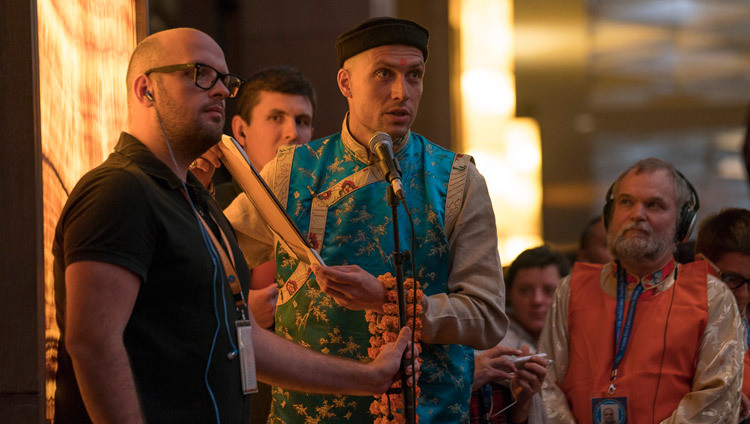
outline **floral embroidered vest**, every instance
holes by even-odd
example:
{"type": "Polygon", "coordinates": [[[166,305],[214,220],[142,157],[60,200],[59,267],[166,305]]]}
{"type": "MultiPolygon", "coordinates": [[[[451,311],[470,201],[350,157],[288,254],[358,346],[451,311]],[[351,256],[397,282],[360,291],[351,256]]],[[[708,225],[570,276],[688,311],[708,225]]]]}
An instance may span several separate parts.
{"type": "MultiPolygon", "coordinates": [[[[343,141],[341,132],[330,137],[314,141],[306,145],[282,147],[277,157],[275,193],[299,228],[327,265],[356,264],[375,276],[394,271],[392,253],[394,249],[391,210],[387,202],[387,183],[375,166],[363,161],[363,151],[356,152],[343,141]]],[[[412,133],[405,137],[396,155],[401,167],[407,202],[414,221],[416,236],[415,253],[418,278],[426,295],[446,292],[450,268],[446,219],[455,221],[462,199],[469,156],[456,154],[433,144],[420,135],[412,133]]],[[[275,329],[282,336],[320,352],[367,361],[370,335],[363,311],[352,311],[339,306],[321,291],[308,267],[289,254],[281,242],[277,242],[277,280],[279,291],[275,329]]],[[[464,346],[424,344],[422,372],[419,382],[422,391],[417,410],[421,423],[451,423],[468,422],[468,405],[473,374],[473,350],[464,346]]],[[[311,395],[274,388],[270,422],[279,423],[366,423],[375,419],[368,411],[373,397],[311,395]]],[[[408,218],[401,205],[398,209],[401,250],[411,250],[411,238],[408,218]]],[[[411,264],[407,261],[404,266],[404,276],[411,276],[411,264]]]]}

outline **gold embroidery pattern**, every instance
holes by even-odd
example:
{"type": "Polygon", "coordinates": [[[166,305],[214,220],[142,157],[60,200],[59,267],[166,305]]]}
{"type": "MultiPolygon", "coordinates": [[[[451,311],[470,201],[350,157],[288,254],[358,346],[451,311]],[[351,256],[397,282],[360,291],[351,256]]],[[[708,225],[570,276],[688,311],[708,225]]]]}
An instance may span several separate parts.
{"type": "Polygon", "coordinates": [[[445,225],[446,233],[452,232],[458,217],[463,201],[463,197],[468,168],[471,156],[460,154],[456,154],[454,160],[450,177],[448,183],[445,207],[445,225]]]}
{"type": "MultiPolygon", "coordinates": [[[[308,265],[302,262],[298,262],[295,270],[289,278],[279,286],[277,302],[277,306],[285,304],[295,296],[303,286],[307,284],[307,281],[311,271],[308,265]]],[[[293,262],[293,259],[289,258],[283,262],[293,262]]]]}
{"type": "Polygon", "coordinates": [[[309,305],[305,314],[301,315],[299,312],[296,301],[292,304],[296,310],[295,315],[295,325],[298,331],[303,331],[307,324],[307,323],[311,316],[318,322],[324,323],[328,323],[329,319],[325,310],[332,308],[335,303],[332,297],[326,295],[320,290],[309,283],[305,285],[306,289],[305,294],[306,299],[305,300],[309,305]]]}
{"type": "Polygon", "coordinates": [[[310,155],[312,157],[319,159],[322,153],[322,152],[330,140],[330,138],[327,138],[321,143],[319,148],[317,149],[313,149],[310,143],[308,143],[304,144],[310,155]]]}
{"type": "Polygon", "coordinates": [[[371,225],[368,226],[369,232],[358,230],[354,239],[354,243],[363,245],[358,250],[356,254],[358,256],[365,256],[373,252],[378,252],[384,264],[392,261],[390,254],[384,251],[380,244],[380,239],[388,232],[390,219],[386,219],[384,224],[375,226],[371,225]]]}
{"type": "Polygon", "coordinates": [[[284,146],[279,149],[276,160],[276,169],[274,179],[274,185],[273,190],[282,206],[285,207],[287,203],[288,198],[290,178],[294,153],[294,146],[284,146]]]}
{"type": "Polygon", "coordinates": [[[341,333],[341,331],[338,327],[334,327],[332,332],[327,333],[328,338],[320,338],[319,342],[321,346],[327,346],[323,348],[323,353],[329,353],[331,348],[334,350],[336,355],[350,357],[362,361],[368,360],[368,356],[358,353],[362,349],[361,345],[355,342],[354,338],[350,336],[345,339],[341,333]]]}
{"type": "MultiPolygon", "coordinates": [[[[342,179],[328,189],[313,197],[310,213],[310,221],[308,231],[308,239],[315,242],[312,246],[319,251],[323,249],[322,240],[324,240],[325,230],[329,207],[357,189],[375,182],[371,169],[368,167],[347,177],[342,179]]],[[[341,223],[340,217],[337,222],[339,226],[341,223]]],[[[300,202],[298,209],[303,206],[300,202]]],[[[353,199],[349,198],[350,204],[353,199]]]]}

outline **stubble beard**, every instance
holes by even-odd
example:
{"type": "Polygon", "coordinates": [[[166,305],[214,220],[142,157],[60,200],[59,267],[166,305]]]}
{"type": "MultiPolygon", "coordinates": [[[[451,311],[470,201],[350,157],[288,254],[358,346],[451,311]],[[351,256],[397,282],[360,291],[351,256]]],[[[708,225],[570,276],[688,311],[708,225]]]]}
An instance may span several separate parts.
{"type": "MultiPolygon", "coordinates": [[[[387,132],[395,140],[400,139],[406,136],[409,132],[416,118],[417,109],[415,106],[414,110],[406,108],[410,110],[410,118],[408,122],[403,125],[399,125],[394,127],[388,125],[386,119],[384,118],[377,124],[384,129],[377,130],[387,132]]],[[[393,107],[407,107],[400,104],[396,105],[389,106],[386,110],[393,107]]]]}
{"type": "Polygon", "coordinates": [[[674,230],[663,236],[654,233],[652,228],[646,224],[642,223],[630,223],[625,225],[615,234],[607,234],[607,244],[611,252],[615,258],[631,262],[642,261],[648,261],[656,259],[670,252],[674,249],[674,230]],[[647,237],[643,238],[638,237],[628,238],[624,236],[625,232],[631,229],[637,229],[647,232],[647,237]]]}
{"type": "Polygon", "coordinates": [[[219,123],[201,121],[202,109],[196,117],[194,110],[187,116],[184,110],[166,92],[162,97],[159,114],[163,127],[175,156],[182,160],[191,161],[200,156],[210,148],[219,142],[223,130],[224,118],[219,123]]]}

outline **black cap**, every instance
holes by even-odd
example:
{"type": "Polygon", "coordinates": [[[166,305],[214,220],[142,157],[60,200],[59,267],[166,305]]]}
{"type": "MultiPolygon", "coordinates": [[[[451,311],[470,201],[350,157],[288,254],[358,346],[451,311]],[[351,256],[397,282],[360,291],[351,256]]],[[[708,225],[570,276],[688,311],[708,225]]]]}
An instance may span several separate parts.
{"type": "Polygon", "coordinates": [[[338,62],[339,68],[349,58],[364,51],[383,45],[405,45],[418,48],[423,53],[423,59],[427,61],[429,33],[427,29],[412,21],[388,17],[367,19],[354,28],[338,36],[336,44],[338,62]]]}

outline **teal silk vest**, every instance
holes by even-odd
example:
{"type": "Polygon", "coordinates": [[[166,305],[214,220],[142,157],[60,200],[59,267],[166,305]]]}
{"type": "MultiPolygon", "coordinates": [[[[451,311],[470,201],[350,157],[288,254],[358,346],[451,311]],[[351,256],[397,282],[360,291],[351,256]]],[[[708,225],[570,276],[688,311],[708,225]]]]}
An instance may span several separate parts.
{"type": "MultiPolygon", "coordinates": [[[[387,202],[387,183],[376,168],[358,159],[354,151],[343,142],[341,132],[330,137],[313,141],[306,145],[282,147],[277,158],[275,191],[286,211],[327,265],[357,264],[376,277],[394,270],[392,255],[394,248],[391,210],[387,202]]],[[[402,180],[416,232],[415,253],[418,278],[426,295],[446,293],[450,267],[445,218],[454,219],[461,205],[469,156],[456,154],[433,144],[420,135],[409,133],[396,155],[402,169],[402,180]]],[[[322,293],[309,267],[289,254],[281,242],[277,242],[277,281],[279,289],[275,329],[281,336],[323,353],[367,361],[370,335],[363,311],[352,311],[337,305],[332,298],[322,293]]],[[[468,407],[473,376],[473,350],[465,346],[423,344],[422,373],[419,382],[422,391],[417,410],[421,423],[468,423],[468,407]]],[[[274,388],[270,423],[364,423],[373,421],[369,407],[374,398],[370,396],[311,395],[274,388]]],[[[411,250],[411,238],[408,218],[401,205],[398,210],[401,250],[411,250]]],[[[411,264],[407,261],[404,267],[404,276],[411,276],[411,264]]]]}

